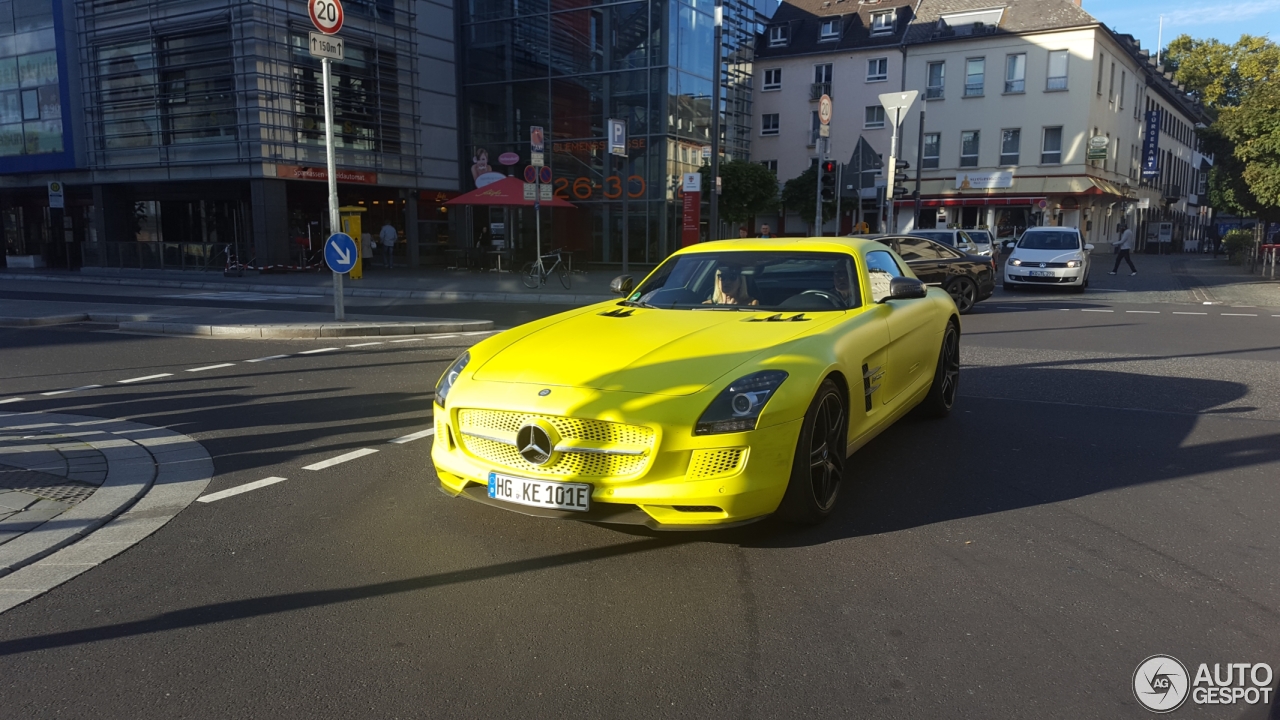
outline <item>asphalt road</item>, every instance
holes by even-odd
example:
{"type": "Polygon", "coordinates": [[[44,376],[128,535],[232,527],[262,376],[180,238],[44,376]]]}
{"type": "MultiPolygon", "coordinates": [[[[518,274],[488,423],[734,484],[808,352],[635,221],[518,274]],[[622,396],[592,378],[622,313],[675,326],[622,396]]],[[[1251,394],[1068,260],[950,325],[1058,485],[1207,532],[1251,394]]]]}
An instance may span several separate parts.
{"type": "MultiPolygon", "coordinates": [[[[213,340],[127,335],[85,325],[0,331],[0,396],[28,398],[3,410],[45,410],[125,419],[169,428],[200,440],[216,461],[211,493],[273,476],[286,481],[212,503],[195,503],[137,547],[0,617],[0,718],[447,717],[938,718],[1144,718],[1130,688],[1134,669],[1147,656],[1167,652],[1187,664],[1280,661],[1280,319],[1265,312],[1179,305],[1119,305],[1082,298],[1022,294],[986,303],[965,319],[960,406],[947,421],[902,421],[853,457],[858,477],[827,524],[806,531],[765,523],[716,534],[661,534],[531,518],[444,496],[435,489],[428,439],[388,442],[430,428],[430,397],[437,375],[473,338],[391,343],[213,340]],[[377,451],[318,471],[304,467],[363,449],[377,451]],[[92,384],[103,388],[48,397],[39,393],[92,384]],[[168,372],[172,376],[121,386],[120,379],[168,372]],[[222,363],[233,366],[194,373],[185,370],[222,363]]],[[[471,309],[505,326],[555,309],[495,305],[471,309]]],[[[1239,718],[1243,706],[1193,707],[1189,702],[1172,717],[1239,718]]]]}

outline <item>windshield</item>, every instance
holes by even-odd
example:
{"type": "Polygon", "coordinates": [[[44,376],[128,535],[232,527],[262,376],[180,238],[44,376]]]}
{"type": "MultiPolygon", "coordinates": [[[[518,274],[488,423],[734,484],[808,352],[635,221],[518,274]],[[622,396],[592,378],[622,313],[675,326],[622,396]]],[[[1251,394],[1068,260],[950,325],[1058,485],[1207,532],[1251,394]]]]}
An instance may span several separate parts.
{"type": "Polygon", "coordinates": [[[1026,249],[1051,250],[1078,250],[1080,246],[1080,237],[1074,230],[1043,230],[1045,231],[1025,232],[1016,247],[1026,249]]]}
{"type": "Polygon", "coordinates": [[[991,237],[987,230],[968,230],[967,233],[973,242],[980,244],[991,244],[991,237]]]}
{"type": "Polygon", "coordinates": [[[638,288],[627,297],[628,301],[664,308],[695,310],[767,310],[800,311],[840,310],[860,305],[860,295],[850,256],[841,253],[753,251],[749,252],[701,252],[681,255],[668,259],[638,288]]]}

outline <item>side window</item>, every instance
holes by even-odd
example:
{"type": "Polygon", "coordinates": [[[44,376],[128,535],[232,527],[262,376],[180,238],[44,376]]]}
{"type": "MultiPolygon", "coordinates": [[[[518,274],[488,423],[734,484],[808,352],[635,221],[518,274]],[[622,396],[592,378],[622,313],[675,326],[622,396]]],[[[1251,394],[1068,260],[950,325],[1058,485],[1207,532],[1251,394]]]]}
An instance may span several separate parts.
{"type": "Polygon", "coordinates": [[[892,278],[904,276],[897,263],[889,252],[879,250],[866,253],[866,260],[872,300],[878,303],[888,296],[892,278]]]}
{"type": "Polygon", "coordinates": [[[935,260],[939,258],[938,245],[928,240],[920,238],[904,238],[899,241],[899,255],[908,262],[915,260],[935,260]]]}

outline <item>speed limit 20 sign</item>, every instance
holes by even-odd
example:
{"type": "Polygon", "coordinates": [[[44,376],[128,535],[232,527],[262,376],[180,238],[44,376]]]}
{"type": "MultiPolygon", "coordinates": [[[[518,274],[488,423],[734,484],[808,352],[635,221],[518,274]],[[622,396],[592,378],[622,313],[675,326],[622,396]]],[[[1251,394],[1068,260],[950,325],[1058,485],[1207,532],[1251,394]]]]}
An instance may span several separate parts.
{"type": "Polygon", "coordinates": [[[344,20],[343,9],[340,0],[308,0],[308,11],[313,24],[321,32],[327,34],[335,34],[341,30],[344,20]]]}

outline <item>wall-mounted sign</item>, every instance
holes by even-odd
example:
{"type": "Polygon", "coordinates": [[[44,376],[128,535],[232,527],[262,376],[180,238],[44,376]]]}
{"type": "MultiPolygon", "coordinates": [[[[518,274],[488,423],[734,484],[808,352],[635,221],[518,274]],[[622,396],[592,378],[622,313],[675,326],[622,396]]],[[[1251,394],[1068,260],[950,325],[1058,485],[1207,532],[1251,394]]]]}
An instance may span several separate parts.
{"type": "Polygon", "coordinates": [[[48,183],[48,200],[50,208],[65,208],[64,188],[60,181],[54,181],[48,183]]]}
{"type": "Polygon", "coordinates": [[[608,122],[609,153],[618,156],[627,156],[627,145],[626,147],[627,134],[626,121],[619,119],[609,119],[608,122]]]}
{"type": "Polygon", "coordinates": [[[956,189],[964,190],[997,189],[1011,188],[1013,184],[1014,173],[1005,172],[970,173],[961,174],[956,177],[956,189]]]}
{"type": "MultiPolygon", "coordinates": [[[[287,179],[296,179],[328,182],[328,174],[326,168],[315,168],[285,165],[276,165],[276,174],[278,178],[287,179]]],[[[370,172],[338,169],[337,174],[337,181],[347,183],[378,184],[378,173],[370,172]]]]}
{"type": "Polygon", "coordinates": [[[1094,136],[1089,139],[1086,160],[1107,160],[1108,152],[1110,145],[1110,139],[1104,136],[1094,136]]]}
{"type": "Polygon", "coordinates": [[[1143,148],[1142,177],[1147,178],[1159,177],[1159,139],[1161,119],[1159,109],[1146,112],[1143,139],[1143,148]]]}

